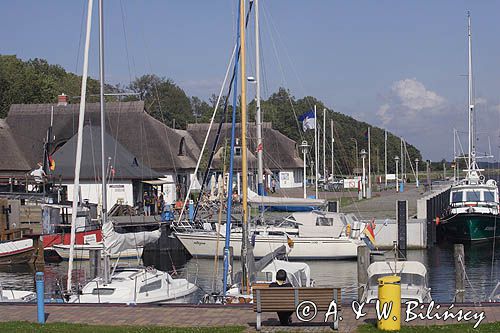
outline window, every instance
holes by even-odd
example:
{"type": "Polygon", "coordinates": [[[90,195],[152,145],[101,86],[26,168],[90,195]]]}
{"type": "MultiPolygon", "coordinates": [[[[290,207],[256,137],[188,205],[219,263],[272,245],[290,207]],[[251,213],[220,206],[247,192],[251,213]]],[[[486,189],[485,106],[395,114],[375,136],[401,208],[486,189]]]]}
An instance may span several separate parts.
{"type": "Polygon", "coordinates": [[[452,192],[452,203],[461,202],[463,201],[463,192],[459,191],[461,192],[452,192]]]}
{"type": "Polygon", "coordinates": [[[149,283],[140,287],[139,292],[139,293],[143,293],[148,292],[162,288],[161,287],[162,280],[157,280],[156,281],[149,283]]]}
{"type": "Polygon", "coordinates": [[[316,223],[317,226],[333,226],[333,218],[319,217],[318,216],[316,223]]]}
{"type": "Polygon", "coordinates": [[[491,191],[485,191],[484,194],[484,201],[487,202],[495,202],[495,193],[491,191]]]}
{"type": "Polygon", "coordinates": [[[115,289],[113,288],[94,288],[92,291],[92,295],[112,295],[114,293],[115,289]]]}
{"type": "Polygon", "coordinates": [[[178,156],[184,156],[185,151],[184,147],[185,143],[185,138],[183,137],[180,142],[179,147],[178,156]]]}
{"type": "Polygon", "coordinates": [[[472,202],[476,202],[480,201],[480,192],[478,191],[468,191],[467,194],[467,201],[472,202]]]}
{"type": "Polygon", "coordinates": [[[303,170],[301,169],[294,169],[293,174],[294,178],[294,182],[297,183],[302,183],[303,181],[303,170]]]}
{"type": "Polygon", "coordinates": [[[241,147],[235,147],[235,156],[241,156],[241,147]]]}

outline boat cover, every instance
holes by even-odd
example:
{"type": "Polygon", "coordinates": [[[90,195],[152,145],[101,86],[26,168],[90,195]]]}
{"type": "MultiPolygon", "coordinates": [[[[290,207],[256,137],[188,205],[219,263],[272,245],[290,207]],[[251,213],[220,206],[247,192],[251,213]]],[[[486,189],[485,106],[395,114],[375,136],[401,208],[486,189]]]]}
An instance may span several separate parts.
{"type": "Polygon", "coordinates": [[[112,223],[108,222],[103,226],[102,230],[104,242],[105,247],[110,254],[117,254],[125,250],[134,249],[145,246],[147,244],[152,243],[156,241],[160,238],[161,234],[161,230],[137,232],[133,233],[119,233],[115,232],[112,223]]]}

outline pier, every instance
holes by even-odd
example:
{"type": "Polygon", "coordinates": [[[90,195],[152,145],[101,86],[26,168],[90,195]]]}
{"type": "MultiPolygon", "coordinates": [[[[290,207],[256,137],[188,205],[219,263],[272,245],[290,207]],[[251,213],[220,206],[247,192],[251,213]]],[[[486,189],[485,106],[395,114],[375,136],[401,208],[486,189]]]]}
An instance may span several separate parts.
{"type": "MultiPolygon", "coordinates": [[[[256,316],[251,305],[230,305],[226,306],[214,305],[143,305],[139,306],[99,305],[56,305],[48,304],[46,308],[46,323],[74,323],[94,325],[113,325],[117,326],[132,325],[142,326],[189,327],[207,327],[240,326],[244,327],[246,332],[255,332],[256,316]]],[[[319,313],[315,319],[308,323],[301,323],[294,314],[291,327],[280,326],[275,313],[263,313],[263,332],[304,331],[310,332],[333,331],[323,323],[324,314],[319,313]]],[[[342,320],[339,325],[339,332],[356,332],[359,326],[367,324],[373,325],[376,321],[375,307],[371,305],[365,305],[366,316],[356,320],[350,304],[342,304],[342,320]]],[[[22,321],[37,322],[36,305],[9,305],[0,303],[0,321],[22,321]]],[[[478,305],[466,303],[462,304],[455,304],[454,310],[460,309],[476,313],[484,311],[485,318],[480,325],[500,321],[500,304],[494,303],[478,305]]],[[[416,319],[403,325],[422,326],[452,324],[458,323],[450,319],[446,321],[434,319],[416,319]]],[[[433,310],[433,313],[442,313],[447,309],[449,304],[441,304],[440,310],[433,310]]],[[[472,328],[473,322],[469,322],[472,328]]]]}

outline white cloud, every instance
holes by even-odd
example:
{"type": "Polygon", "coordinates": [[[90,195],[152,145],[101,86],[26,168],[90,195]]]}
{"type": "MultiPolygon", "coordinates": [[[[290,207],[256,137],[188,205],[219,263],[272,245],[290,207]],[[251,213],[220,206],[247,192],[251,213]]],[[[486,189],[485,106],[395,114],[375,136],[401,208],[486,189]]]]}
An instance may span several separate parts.
{"type": "Polygon", "coordinates": [[[413,111],[420,111],[424,109],[436,108],[441,106],[445,103],[445,99],[434,92],[426,89],[423,83],[419,82],[414,78],[412,79],[406,79],[395,82],[392,86],[392,91],[399,99],[402,105],[403,106],[413,111]]]}
{"type": "Polygon", "coordinates": [[[475,99],[475,104],[478,105],[486,105],[487,103],[487,99],[482,97],[479,97],[475,99]]]}
{"type": "Polygon", "coordinates": [[[387,103],[386,103],[379,107],[379,108],[377,112],[376,112],[380,119],[381,119],[383,127],[384,127],[392,120],[393,116],[389,113],[390,109],[390,105],[387,103]]]}

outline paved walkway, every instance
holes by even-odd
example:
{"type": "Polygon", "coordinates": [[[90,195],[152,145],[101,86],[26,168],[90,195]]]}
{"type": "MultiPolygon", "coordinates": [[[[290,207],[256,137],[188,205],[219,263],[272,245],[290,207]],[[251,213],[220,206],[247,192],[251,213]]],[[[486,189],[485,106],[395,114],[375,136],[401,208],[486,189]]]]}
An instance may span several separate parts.
{"type": "MultiPolygon", "coordinates": [[[[251,332],[255,330],[256,317],[251,306],[187,305],[141,306],[97,305],[58,305],[52,304],[46,306],[47,322],[57,322],[111,325],[152,325],[184,327],[208,327],[234,325],[247,327],[247,331],[251,332]]],[[[292,327],[280,327],[275,313],[264,313],[262,317],[263,321],[262,331],[266,332],[287,331],[332,331],[329,327],[321,323],[325,313],[319,313],[311,323],[300,323],[294,314],[292,327]]],[[[13,305],[0,303],[0,321],[36,321],[36,305],[32,304],[13,305]]],[[[338,329],[342,332],[355,332],[358,326],[367,323],[375,324],[375,310],[373,306],[365,306],[366,317],[356,320],[350,304],[345,304],[341,313],[342,320],[338,329]]],[[[491,303],[476,307],[470,304],[456,305],[450,310],[456,314],[461,308],[465,312],[470,310],[474,313],[484,312],[485,318],[481,323],[500,321],[500,303],[491,303]]],[[[445,321],[435,320],[415,320],[403,325],[417,325],[450,324],[457,323],[457,320],[449,319],[445,321]]],[[[439,314],[448,309],[448,305],[441,305],[439,314]]],[[[402,313],[403,319],[405,315],[405,309],[403,305],[402,313]]],[[[477,320],[468,321],[472,326],[477,320]]],[[[460,323],[467,323],[463,319],[460,323]]],[[[435,309],[430,313],[436,313],[435,309]]],[[[428,310],[425,308],[422,313],[428,310]]]]}
{"type": "Polygon", "coordinates": [[[395,191],[395,189],[389,189],[384,191],[372,193],[372,198],[370,199],[359,201],[342,208],[342,212],[351,212],[361,216],[362,217],[368,219],[375,217],[381,219],[386,218],[390,218],[394,219],[396,216],[396,200],[408,200],[408,216],[416,215],[417,209],[417,200],[423,196],[423,187],[417,188],[412,184],[410,185],[406,185],[405,191],[400,193],[395,191]]]}

